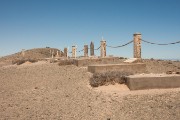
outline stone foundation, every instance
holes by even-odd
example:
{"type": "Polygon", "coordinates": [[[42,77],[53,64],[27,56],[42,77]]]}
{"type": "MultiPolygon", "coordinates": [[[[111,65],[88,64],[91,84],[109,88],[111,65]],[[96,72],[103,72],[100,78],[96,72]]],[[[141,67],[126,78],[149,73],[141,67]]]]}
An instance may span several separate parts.
{"type": "Polygon", "coordinates": [[[132,64],[125,63],[127,64],[123,63],[125,64],[108,64],[96,65],[92,65],[88,66],[88,71],[92,73],[99,73],[111,71],[114,71],[127,72],[135,74],[138,73],[145,73],[146,71],[146,64],[142,63],[130,63],[132,64]]]}
{"type": "Polygon", "coordinates": [[[109,64],[107,63],[111,64],[115,63],[113,64],[117,63],[116,64],[121,62],[118,57],[108,57],[110,58],[106,57],[108,58],[86,58],[78,59],[74,59],[74,64],[79,67],[92,65],[101,64],[109,64]]]}
{"type": "Polygon", "coordinates": [[[169,88],[175,88],[180,87],[180,75],[175,75],[159,74],[148,74],[144,75],[136,75],[128,76],[127,79],[126,83],[130,90],[135,90],[152,89],[169,88]]]}

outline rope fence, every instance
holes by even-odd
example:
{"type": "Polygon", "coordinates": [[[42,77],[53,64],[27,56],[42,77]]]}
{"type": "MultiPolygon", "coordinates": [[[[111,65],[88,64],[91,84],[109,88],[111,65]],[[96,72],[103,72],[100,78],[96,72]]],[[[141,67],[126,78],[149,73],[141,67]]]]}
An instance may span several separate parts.
{"type": "Polygon", "coordinates": [[[167,45],[176,44],[180,43],[180,41],[178,41],[170,43],[162,44],[151,42],[144,40],[142,40],[143,42],[151,44],[160,45],[167,45]]]}
{"type": "Polygon", "coordinates": [[[133,40],[125,44],[118,46],[110,46],[106,45],[107,47],[114,48],[118,48],[126,46],[133,42],[133,40]]]}
{"type": "MultiPolygon", "coordinates": [[[[85,50],[83,48],[82,50],[76,51],[77,52],[81,52],[85,50]]],[[[101,46],[97,47],[99,48],[93,49],[95,50],[99,50],[101,46]]],[[[73,51],[69,52],[69,53],[73,53],[71,52],[73,51]]],[[[89,47],[88,49],[90,49],[89,47]]]]}
{"type": "MultiPolygon", "coordinates": [[[[180,41],[173,42],[169,43],[156,43],[148,41],[141,39],[141,41],[149,44],[156,45],[168,45],[179,44],[180,42],[180,41]]],[[[133,41],[133,40],[130,41],[125,44],[116,46],[114,46],[106,45],[106,47],[113,48],[118,48],[126,46],[134,42],[133,41]]],[[[100,46],[97,48],[93,50],[98,50],[102,47],[100,46]]],[[[81,52],[85,50],[83,48],[82,50],[76,51],[77,52],[81,52]]],[[[69,53],[73,53],[71,52],[73,51],[69,52],[69,53]]],[[[89,47],[88,49],[90,49],[89,47]]]]}

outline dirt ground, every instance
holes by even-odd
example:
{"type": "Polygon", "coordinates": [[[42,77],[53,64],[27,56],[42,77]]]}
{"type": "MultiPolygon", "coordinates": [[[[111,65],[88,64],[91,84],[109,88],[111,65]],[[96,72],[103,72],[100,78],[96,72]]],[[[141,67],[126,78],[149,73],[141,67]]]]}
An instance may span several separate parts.
{"type": "MultiPolygon", "coordinates": [[[[89,79],[92,74],[87,72],[87,67],[77,67],[73,65],[64,66],[60,66],[56,63],[52,64],[44,62],[32,63],[34,64],[27,63],[18,66],[16,65],[12,65],[0,67],[0,120],[36,120],[38,119],[51,120],[108,120],[106,119],[114,120],[180,120],[180,88],[170,89],[161,89],[147,90],[131,91],[124,85],[115,85],[103,86],[96,88],[92,88],[89,84],[89,79]]],[[[164,62],[160,61],[152,62],[145,61],[147,64],[147,68],[148,72],[156,73],[157,72],[166,72],[166,70],[179,70],[180,62],[174,63],[168,63],[165,67],[164,62]],[[157,67],[161,65],[161,68],[157,67]]]]}

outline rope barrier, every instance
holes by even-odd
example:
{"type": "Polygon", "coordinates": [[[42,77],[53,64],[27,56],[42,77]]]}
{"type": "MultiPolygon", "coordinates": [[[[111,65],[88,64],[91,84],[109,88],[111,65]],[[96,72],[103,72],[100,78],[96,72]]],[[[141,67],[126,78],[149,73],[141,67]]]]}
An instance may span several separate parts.
{"type": "MultiPolygon", "coordinates": [[[[180,43],[180,41],[172,42],[173,43],[168,43],[164,44],[151,42],[141,39],[142,41],[149,44],[162,45],[167,45],[176,44],[180,43]]],[[[128,42],[128,43],[118,46],[111,46],[105,45],[108,47],[113,48],[117,48],[126,46],[133,42],[133,41],[134,40],[128,42]]],[[[93,49],[95,50],[99,50],[101,46],[97,47],[99,48],[93,49]]],[[[83,49],[76,52],[81,52],[85,50],[83,49]]],[[[69,53],[73,53],[71,52],[73,51],[69,52],[69,53]]],[[[90,49],[89,47],[88,49],[90,49]]]]}
{"type": "Polygon", "coordinates": [[[96,50],[100,49],[100,47],[101,47],[100,45],[97,49],[93,49],[96,50]]]}
{"type": "Polygon", "coordinates": [[[117,46],[111,46],[105,45],[108,47],[112,48],[116,48],[123,47],[133,42],[133,40],[123,45],[117,46]]]}
{"type": "Polygon", "coordinates": [[[141,41],[151,44],[160,45],[167,45],[176,44],[180,43],[180,41],[173,42],[171,43],[163,44],[155,43],[144,40],[141,41]]]}
{"type": "Polygon", "coordinates": [[[80,52],[84,51],[84,49],[83,49],[81,50],[77,51],[80,52]]]}
{"type": "MultiPolygon", "coordinates": [[[[77,52],[81,52],[85,50],[83,48],[82,50],[76,51],[77,52]]],[[[95,50],[99,50],[101,46],[100,45],[97,49],[93,49],[95,50]]],[[[69,52],[69,53],[73,53],[71,52],[73,51],[69,52]]],[[[88,49],[90,49],[89,47],[88,49]]]]}

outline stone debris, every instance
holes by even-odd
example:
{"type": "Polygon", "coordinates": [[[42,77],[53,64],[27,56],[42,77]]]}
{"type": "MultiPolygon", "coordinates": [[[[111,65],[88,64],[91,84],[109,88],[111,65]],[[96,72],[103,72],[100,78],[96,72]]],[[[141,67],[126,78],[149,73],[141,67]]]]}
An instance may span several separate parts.
{"type": "Polygon", "coordinates": [[[142,62],[142,60],[138,58],[130,58],[124,61],[126,63],[137,63],[142,62]]]}

